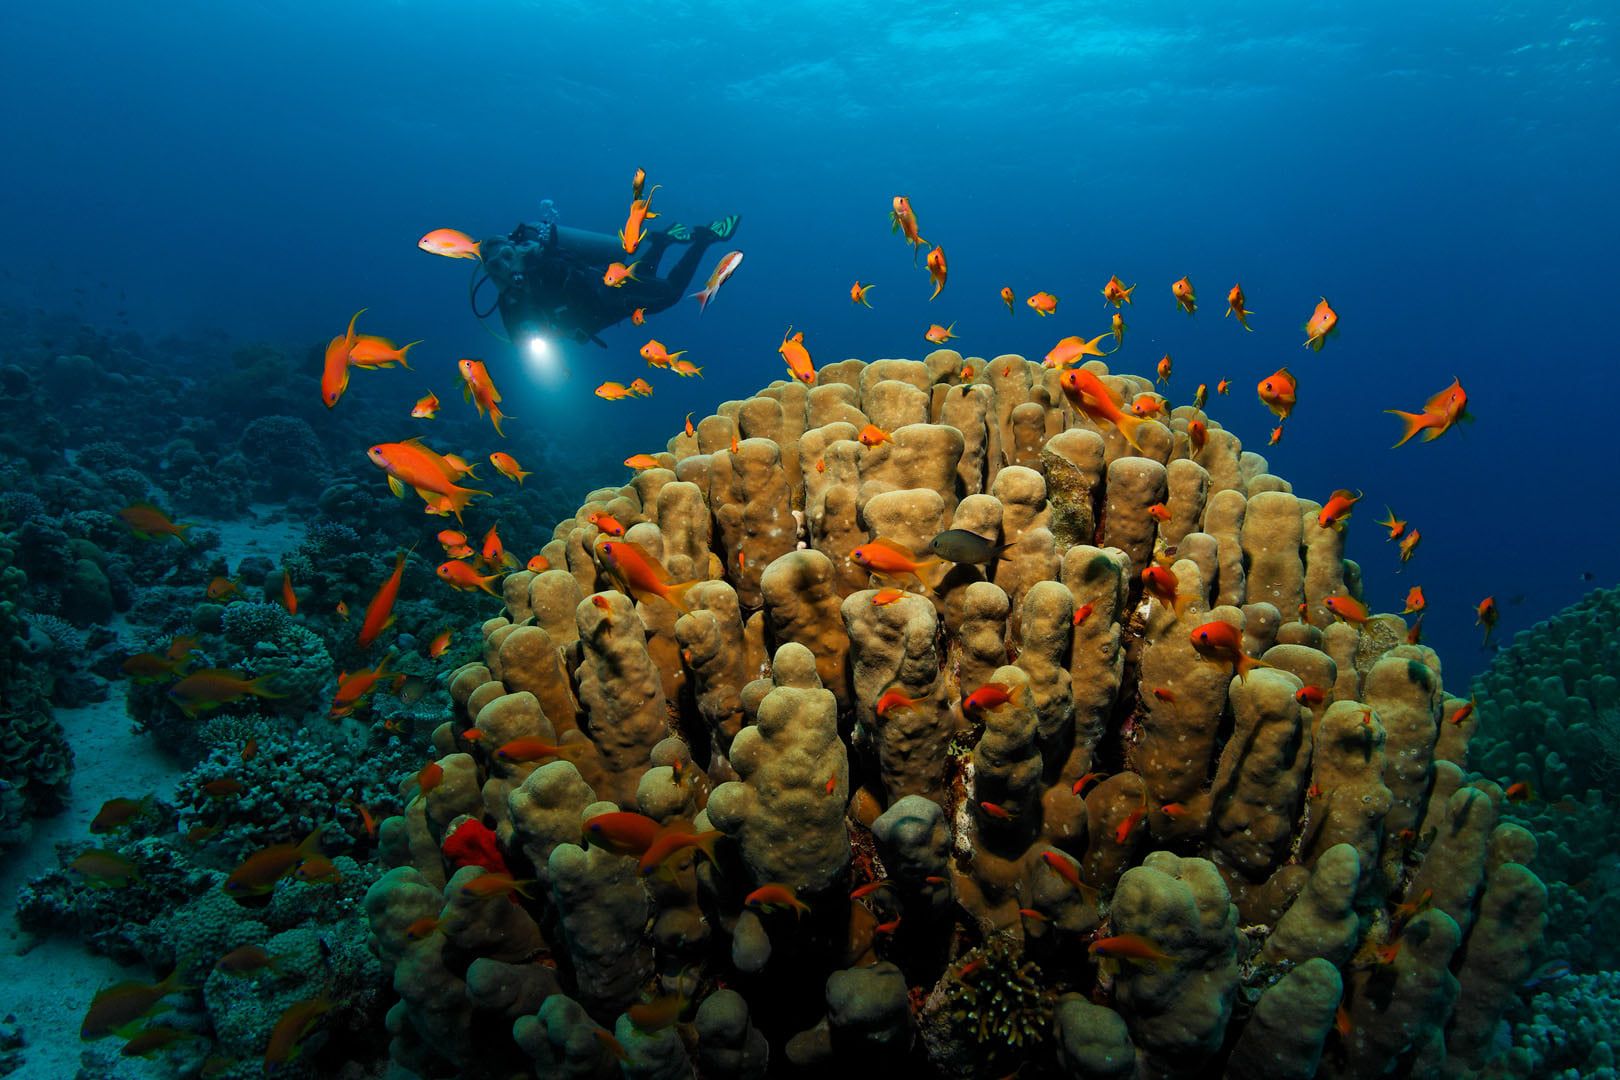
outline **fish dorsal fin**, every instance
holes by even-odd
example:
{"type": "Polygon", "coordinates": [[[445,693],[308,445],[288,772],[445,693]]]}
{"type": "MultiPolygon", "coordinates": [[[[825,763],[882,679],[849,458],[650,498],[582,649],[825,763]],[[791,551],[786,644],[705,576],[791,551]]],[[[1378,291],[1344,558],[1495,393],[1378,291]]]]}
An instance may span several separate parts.
{"type": "Polygon", "coordinates": [[[917,556],[909,547],[891,539],[879,537],[868,542],[868,546],[877,546],[903,556],[909,560],[914,560],[917,556]]]}

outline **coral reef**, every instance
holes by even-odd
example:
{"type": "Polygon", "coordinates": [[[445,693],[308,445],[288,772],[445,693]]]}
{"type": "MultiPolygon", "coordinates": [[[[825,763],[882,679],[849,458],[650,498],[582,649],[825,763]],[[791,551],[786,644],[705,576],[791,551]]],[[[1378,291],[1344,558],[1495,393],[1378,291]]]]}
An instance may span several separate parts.
{"type": "MultiPolygon", "coordinates": [[[[365,897],[371,944],[398,996],[387,1023],[398,1076],[789,1074],[1000,1076],[1015,1066],[1079,1076],[1365,1076],[1480,1071],[1498,1056],[1501,1019],[1535,960],[1547,910],[1533,835],[1503,818],[1503,788],[1462,774],[1475,723],[1453,724],[1436,653],[1406,641],[1398,616],[1341,623],[1323,601],[1354,594],[1361,575],[1312,503],[1196,408],[1141,425],[1139,451],[1068,403],[1056,372],[1008,355],[985,362],[942,349],[922,360],[846,361],[721,406],[626,486],[594,490],[543,549],[552,569],[506,576],[503,612],[483,623],[483,654],[450,674],[451,707],[404,811],[381,825],[382,874],[365,897]],[[956,527],[1006,547],[988,562],[907,568],[937,533],[956,527]],[[450,853],[468,827],[495,838],[476,865],[450,853]],[[591,519],[602,512],[626,528],[611,542],[591,519]],[[869,422],[892,434],[870,447],[855,436],[869,422]]],[[[1111,393],[1128,400],[1151,385],[1089,363],[1111,393]]]]}

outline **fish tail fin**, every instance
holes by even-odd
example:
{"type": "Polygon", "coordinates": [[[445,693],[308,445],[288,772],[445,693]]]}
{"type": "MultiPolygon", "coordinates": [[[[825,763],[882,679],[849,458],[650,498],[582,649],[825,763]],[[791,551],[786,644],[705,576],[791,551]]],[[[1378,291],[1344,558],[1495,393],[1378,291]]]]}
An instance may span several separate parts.
{"type": "Polygon", "coordinates": [[[724,834],[716,830],[703,833],[693,846],[696,850],[701,851],[712,864],[717,864],[718,860],[715,851],[715,844],[724,834]]]}
{"type": "Polygon", "coordinates": [[[407,344],[399,348],[399,362],[402,367],[410,370],[410,366],[406,359],[406,355],[409,350],[415,346],[421,344],[423,339],[418,339],[407,344]]]}
{"type": "Polygon", "coordinates": [[[1403,421],[1403,434],[1397,443],[1393,444],[1392,448],[1398,448],[1413,438],[1417,433],[1428,425],[1428,414],[1407,412],[1399,410],[1384,410],[1389,414],[1395,415],[1403,421]]]}
{"type": "Polygon", "coordinates": [[[689,295],[699,300],[700,315],[703,313],[712,295],[712,288],[706,287],[697,292],[689,295]]]}
{"type": "Polygon", "coordinates": [[[1143,449],[1138,439],[1139,428],[1146,423],[1146,418],[1133,416],[1126,414],[1122,414],[1116,422],[1116,426],[1120,433],[1132,447],[1140,453],[1143,449]]]}
{"type": "Polygon", "coordinates": [[[493,596],[500,597],[501,593],[496,590],[491,583],[495,581],[500,575],[490,575],[479,580],[478,587],[483,591],[493,596]]]}
{"type": "Polygon", "coordinates": [[[247,684],[248,692],[255,696],[263,698],[280,698],[287,697],[286,693],[268,689],[267,684],[275,678],[275,673],[267,673],[253,679],[247,684]]]}
{"type": "Polygon", "coordinates": [[[1246,681],[1246,676],[1249,671],[1258,668],[1269,668],[1273,665],[1240,651],[1235,666],[1235,673],[1240,681],[1246,681]]]}
{"type": "Polygon", "coordinates": [[[491,402],[489,409],[492,422],[498,435],[505,438],[501,425],[504,420],[509,418],[507,414],[502,413],[498,406],[493,402],[491,402]]]}
{"type": "Polygon", "coordinates": [[[669,586],[664,597],[679,611],[686,613],[691,610],[687,596],[691,589],[702,582],[703,578],[669,586]]]}
{"type": "Polygon", "coordinates": [[[937,591],[940,584],[953,568],[954,564],[935,556],[921,562],[916,565],[915,575],[921,584],[930,591],[937,591]]]}
{"type": "Polygon", "coordinates": [[[176,531],[172,534],[185,545],[189,546],[189,542],[185,534],[189,530],[193,527],[193,523],[177,523],[175,526],[176,531]]]}
{"type": "Polygon", "coordinates": [[[517,470],[515,474],[518,481],[521,487],[524,480],[528,475],[532,475],[532,471],[517,470]]]}

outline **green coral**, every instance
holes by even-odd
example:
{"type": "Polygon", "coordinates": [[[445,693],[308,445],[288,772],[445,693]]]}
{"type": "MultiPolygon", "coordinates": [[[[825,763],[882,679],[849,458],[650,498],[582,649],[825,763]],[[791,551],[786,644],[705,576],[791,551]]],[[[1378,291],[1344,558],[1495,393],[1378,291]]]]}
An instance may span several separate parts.
{"type": "Polygon", "coordinates": [[[1016,938],[999,934],[956,959],[929,996],[922,1023],[932,1057],[937,1061],[947,1060],[965,1068],[971,1076],[1001,1076],[1027,1060],[1038,1060],[1051,1034],[1056,997],[1037,965],[1025,958],[1016,938]]]}

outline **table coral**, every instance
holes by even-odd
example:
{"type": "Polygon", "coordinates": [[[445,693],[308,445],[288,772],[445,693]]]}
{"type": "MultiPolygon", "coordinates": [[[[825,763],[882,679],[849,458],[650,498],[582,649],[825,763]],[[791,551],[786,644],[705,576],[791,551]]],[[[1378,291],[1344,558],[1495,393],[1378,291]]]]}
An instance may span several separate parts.
{"type": "MultiPolygon", "coordinates": [[[[941,349],[923,360],[825,364],[813,389],[780,382],[701,421],[628,485],[594,490],[545,548],[553,570],[507,578],[503,610],[484,624],[484,656],[451,675],[452,713],[433,734],[443,782],[382,827],[386,873],[367,897],[372,942],[402,996],[389,1022],[396,1071],[422,1077],[529,1066],[541,1075],[705,1075],[758,1075],[765,1069],[994,1077],[1022,1064],[1077,1076],[1375,1076],[1402,1062],[1433,1071],[1490,1067],[1498,1022],[1535,955],[1547,909],[1531,839],[1501,818],[1502,789],[1460,771],[1474,727],[1450,725],[1439,657],[1405,641],[1398,616],[1336,626],[1323,600],[1360,589],[1339,533],[1316,525],[1319,509],[1200,411],[1186,406],[1142,427],[1140,453],[1069,406],[1053,372],[1011,355],[984,362],[941,349]],[[875,577],[849,557],[879,536],[923,556],[932,535],[954,526],[1008,546],[988,563],[875,577]],[[650,590],[618,591],[592,512],[611,512],[674,582],[699,581],[675,606],[650,590]],[[445,829],[481,818],[521,888],[472,906],[459,893],[483,872],[445,859],[445,829]],[[1222,621],[1268,666],[1244,674],[1194,646],[1196,628],[1222,621]],[[549,974],[478,991],[465,965],[537,961],[549,974]],[[489,744],[517,732],[556,742],[553,758],[513,768],[489,744]],[[422,914],[450,918],[457,947],[403,933],[422,914]],[[1143,587],[1149,566],[1174,577],[1174,598],[1143,587]],[[1209,435],[1196,461],[1185,430],[1197,419],[1209,435]],[[869,448],[855,437],[870,422],[893,436],[869,448]],[[1306,684],[1324,688],[1319,705],[1296,697],[1306,684]]],[[[1112,388],[1138,394],[1146,383],[1090,365],[1112,388]]]]}

